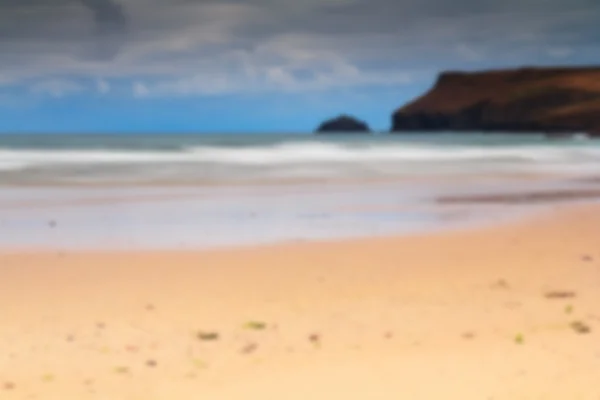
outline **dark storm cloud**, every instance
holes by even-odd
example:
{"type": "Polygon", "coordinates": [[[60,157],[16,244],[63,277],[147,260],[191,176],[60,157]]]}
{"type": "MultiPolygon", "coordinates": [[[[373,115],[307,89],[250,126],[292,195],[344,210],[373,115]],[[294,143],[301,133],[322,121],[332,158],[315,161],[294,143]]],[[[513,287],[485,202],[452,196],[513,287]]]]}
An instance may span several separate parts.
{"type": "MultiPolygon", "coordinates": [[[[27,37],[32,31],[39,35],[38,39],[44,40],[43,30],[56,24],[71,26],[76,26],[91,19],[79,12],[83,8],[90,15],[96,30],[103,33],[123,30],[127,24],[127,18],[122,5],[112,0],[0,0],[0,31],[3,35],[2,39],[13,37],[27,37]]],[[[56,31],[45,32],[52,36],[56,31]]]]}
{"type": "MultiPolygon", "coordinates": [[[[446,38],[464,37],[490,39],[502,42],[503,36],[485,37],[488,32],[503,32],[509,36],[543,30],[547,34],[561,33],[556,30],[562,25],[571,32],[576,33],[583,32],[587,27],[599,31],[596,17],[600,11],[600,3],[596,0],[507,0],[500,1],[492,0],[358,0],[316,4],[311,14],[287,13],[281,11],[280,29],[297,30],[308,32],[355,34],[396,34],[398,40],[406,40],[427,45],[431,37],[440,32],[450,33],[446,38]]],[[[276,19],[273,24],[277,25],[276,19]]]]}
{"type": "Polygon", "coordinates": [[[93,16],[95,23],[95,27],[99,37],[93,45],[92,51],[88,54],[93,58],[101,60],[111,59],[117,54],[121,46],[127,26],[127,18],[121,5],[111,0],[79,0],[83,6],[89,9],[93,16]]]}
{"type": "Polygon", "coordinates": [[[80,2],[92,12],[99,31],[102,33],[117,31],[121,31],[125,29],[127,21],[127,19],[122,6],[114,1],[108,0],[80,0],[80,2]]]}
{"type": "MultiPolygon", "coordinates": [[[[69,41],[71,34],[86,41],[85,32],[77,31],[86,20],[85,15],[76,11],[77,5],[85,7],[95,23],[95,33],[111,36],[124,33],[130,22],[135,26],[131,33],[149,36],[160,33],[166,36],[195,25],[209,22],[202,18],[203,9],[208,7],[221,8],[231,5],[244,5],[263,14],[263,18],[252,18],[231,28],[240,40],[255,44],[279,34],[368,35],[384,34],[395,35],[399,43],[408,41],[426,46],[440,34],[447,40],[457,39],[502,41],[501,33],[513,36],[528,34],[569,35],[581,33],[581,36],[597,33],[597,17],[600,10],[600,2],[592,0],[412,0],[188,0],[0,0],[0,34],[6,37],[36,37],[41,42],[56,38],[69,41]]],[[[227,15],[220,15],[221,22],[226,24],[227,15]]]]}
{"type": "Polygon", "coordinates": [[[337,74],[363,82],[371,82],[379,74],[382,82],[393,71],[412,69],[433,71],[446,68],[475,68],[501,65],[580,60],[576,55],[585,53],[590,61],[600,46],[600,0],[250,0],[0,0],[0,83],[17,80],[22,76],[65,75],[117,76],[135,79],[189,79],[182,82],[216,81],[215,75],[223,73],[221,85],[239,84],[249,77],[265,74],[278,82],[290,82],[290,73],[304,81],[310,77],[310,68],[335,71],[325,77],[317,74],[326,87],[337,74]],[[204,78],[201,73],[209,74],[209,79],[204,78]]]}
{"type": "Polygon", "coordinates": [[[11,56],[19,62],[28,56],[41,56],[53,54],[59,56],[66,53],[85,59],[111,59],[118,51],[124,38],[128,20],[123,8],[120,4],[112,0],[0,0],[0,47],[5,63],[10,63],[11,56]]]}

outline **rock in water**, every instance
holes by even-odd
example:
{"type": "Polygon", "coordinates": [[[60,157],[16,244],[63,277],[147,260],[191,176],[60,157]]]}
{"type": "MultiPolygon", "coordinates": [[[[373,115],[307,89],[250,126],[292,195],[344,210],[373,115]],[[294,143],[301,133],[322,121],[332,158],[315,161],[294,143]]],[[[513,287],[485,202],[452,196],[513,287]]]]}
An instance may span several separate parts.
{"type": "Polygon", "coordinates": [[[341,115],[341,116],[326,121],[321,124],[317,129],[317,133],[369,133],[370,129],[368,125],[363,121],[357,119],[353,117],[346,115],[341,115]]]}

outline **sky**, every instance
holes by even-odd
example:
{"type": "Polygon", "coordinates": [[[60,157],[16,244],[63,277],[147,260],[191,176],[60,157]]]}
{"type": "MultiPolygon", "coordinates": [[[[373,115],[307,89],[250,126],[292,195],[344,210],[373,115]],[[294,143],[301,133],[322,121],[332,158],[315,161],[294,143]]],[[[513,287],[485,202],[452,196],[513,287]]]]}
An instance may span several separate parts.
{"type": "Polygon", "coordinates": [[[0,0],[0,132],[311,132],[324,119],[348,113],[368,122],[375,130],[388,130],[392,111],[427,90],[441,70],[470,70],[535,65],[587,65],[600,63],[600,0],[180,0],[0,0]]]}

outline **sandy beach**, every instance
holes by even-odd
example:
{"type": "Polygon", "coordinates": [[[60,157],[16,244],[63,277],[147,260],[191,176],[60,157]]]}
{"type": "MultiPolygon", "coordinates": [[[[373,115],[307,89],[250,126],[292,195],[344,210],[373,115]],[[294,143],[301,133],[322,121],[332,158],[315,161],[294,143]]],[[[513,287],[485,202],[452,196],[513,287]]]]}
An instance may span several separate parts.
{"type": "Polygon", "coordinates": [[[0,258],[0,399],[80,400],[85,399],[134,400],[243,399],[560,399],[597,399],[600,395],[600,290],[600,206],[559,206],[552,212],[519,221],[491,227],[399,237],[314,243],[295,243],[246,248],[203,251],[79,252],[2,251],[0,258]]]}

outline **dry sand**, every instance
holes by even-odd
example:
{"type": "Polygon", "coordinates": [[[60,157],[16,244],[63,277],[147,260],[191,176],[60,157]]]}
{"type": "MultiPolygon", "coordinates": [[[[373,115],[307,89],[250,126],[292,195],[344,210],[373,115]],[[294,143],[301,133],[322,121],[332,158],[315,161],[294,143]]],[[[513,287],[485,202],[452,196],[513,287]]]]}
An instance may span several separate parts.
{"type": "Polygon", "coordinates": [[[256,248],[194,252],[90,253],[0,253],[0,399],[84,400],[309,399],[478,399],[600,399],[600,206],[578,206],[526,221],[491,228],[399,238],[357,240],[332,243],[299,243],[256,248]]]}

